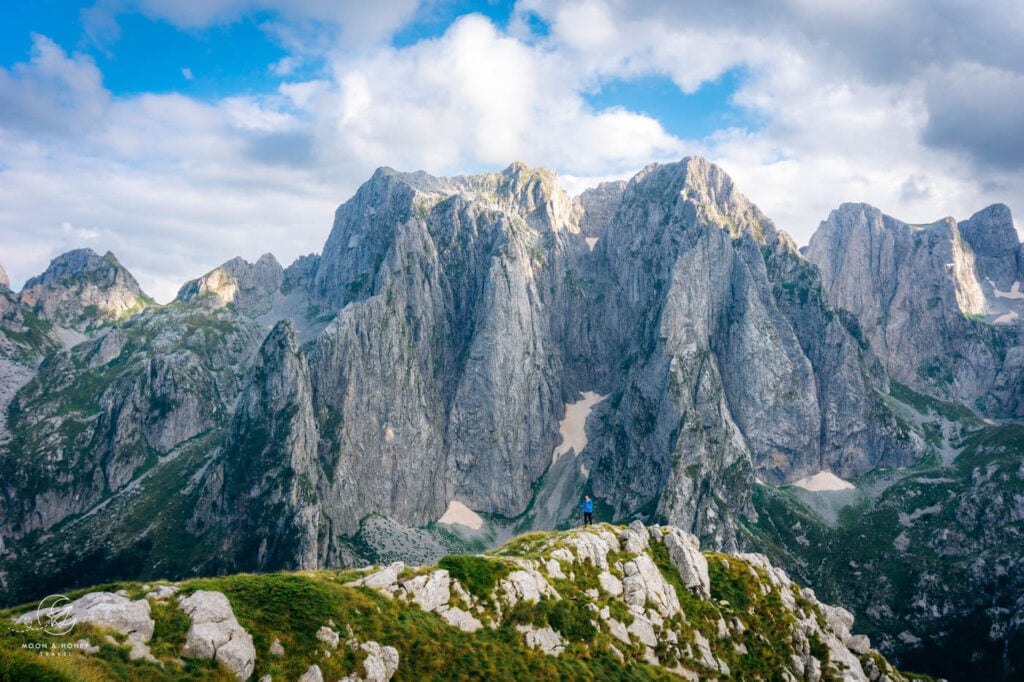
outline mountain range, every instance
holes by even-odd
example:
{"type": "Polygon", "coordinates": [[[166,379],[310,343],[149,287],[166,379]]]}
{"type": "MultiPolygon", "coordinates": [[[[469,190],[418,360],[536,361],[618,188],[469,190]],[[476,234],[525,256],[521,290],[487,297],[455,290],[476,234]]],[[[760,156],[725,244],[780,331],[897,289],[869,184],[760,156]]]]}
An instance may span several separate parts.
{"type": "Polygon", "coordinates": [[[955,678],[970,670],[1008,679],[1024,673],[1024,425],[1024,251],[1006,206],[993,205],[964,220],[911,226],[860,203],[833,210],[803,250],[742,195],[722,168],[692,157],[570,197],[552,172],[514,164],[501,172],[452,179],[381,169],[339,208],[323,250],[283,267],[269,253],[252,264],[237,258],[182,286],[174,302],[158,306],[113,255],[80,250],[64,254],[16,293],[0,278],[0,580],[5,606],[60,589],[119,579],[147,580],[258,571],[351,567],[375,561],[435,562],[447,553],[491,548],[523,531],[572,526],[580,496],[594,496],[599,520],[672,524],[695,534],[708,549],[763,552],[820,593],[854,611],[880,649],[899,664],[955,678]]]}

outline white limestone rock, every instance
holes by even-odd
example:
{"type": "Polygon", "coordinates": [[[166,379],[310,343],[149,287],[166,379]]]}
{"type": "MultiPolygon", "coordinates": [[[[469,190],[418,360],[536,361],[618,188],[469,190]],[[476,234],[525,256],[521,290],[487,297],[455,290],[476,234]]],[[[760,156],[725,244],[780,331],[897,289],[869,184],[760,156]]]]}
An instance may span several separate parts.
{"type": "Polygon", "coordinates": [[[438,613],[446,622],[467,632],[474,632],[483,627],[482,622],[466,611],[456,607],[449,607],[438,610],[438,613]]]}
{"type": "Polygon", "coordinates": [[[613,597],[620,597],[623,593],[623,584],[621,580],[608,571],[602,571],[598,576],[599,583],[602,590],[613,597]]]}
{"type": "Polygon", "coordinates": [[[335,649],[339,646],[340,637],[339,633],[328,627],[322,626],[317,631],[316,636],[318,640],[328,645],[329,649],[335,649]]]}
{"type": "Polygon", "coordinates": [[[557,592],[540,573],[534,570],[516,570],[498,583],[497,593],[503,595],[503,602],[510,607],[521,601],[536,602],[544,595],[558,599],[560,597],[557,592]]]}
{"type": "Polygon", "coordinates": [[[114,630],[126,636],[131,647],[130,659],[144,658],[148,660],[154,660],[146,643],[151,639],[156,624],[150,614],[150,604],[145,599],[133,601],[122,595],[105,592],[92,592],[72,602],[55,607],[32,611],[17,618],[14,623],[26,625],[34,624],[43,619],[58,615],[58,608],[62,613],[61,618],[69,624],[80,623],[87,623],[114,630]]]}
{"type": "Polygon", "coordinates": [[[234,674],[238,680],[248,679],[255,666],[256,654],[252,637],[238,622],[225,595],[219,592],[201,590],[179,600],[180,607],[192,621],[182,652],[182,656],[215,659],[234,674]]]}
{"type": "Polygon", "coordinates": [[[680,605],[674,587],[668,584],[651,558],[645,554],[641,554],[624,563],[623,597],[627,605],[639,608],[642,612],[648,602],[664,617],[669,618],[680,612],[680,605]]]}
{"type": "Polygon", "coordinates": [[[550,627],[538,628],[531,625],[520,625],[515,628],[525,635],[526,645],[531,648],[538,649],[551,656],[557,656],[564,650],[565,645],[560,634],[550,627]]]}
{"type": "Polygon", "coordinates": [[[370,641],[362,644],[360,648],[368,654],[363,664],[366,673],[365,678],[366,682],[388,682],[398,669],[400,659],[398,651],[392,646],[381,646],[378,642],[370,641]]]}
{"type": "Polygon", "coordinates": [[[684,585],[706,599],[710,597],[710,580],[707,561],[704,555],[700,552],[698,539],[693,535],[678,528],[673,527],[666,530],[662,540],[668,550],[671,561],[677,570],[684,585]]]}
{"type": "Polygon", "coordinates": [[[313,664],[298,678],[298,682],[324,682],[324,678],[321,670],[318,665],[313,664]]]}
{"type": "Polygon", "coordinates": [[[369,587],[383,591],[392,595],[398,586],[398,575],[406,567],[403,562],[399,561],[391,564],[375,572],[370,575],[347,584],[347,586],[364,586],[369,587]]]}
{"type": "MultiPolygon", "coordinates": [[[[614,534],[603,528],[596,528],[574,533],[559,539],[564,543],[574,548],[576,557],[581,561],[588,561],[598,568],[604,570],[608,569],[607,555],[611,551],[619,551],[620,547],[619,541],[614,534]]],[[[574,558],[570,552],[560,553],[564,550],[556,550],[558,554],[552,553],[553,557],[564,560],[567,554],[570,562],[574,558]]]]}
{"type": "Polygon", "coordinates": [[[451,582],[448,571],[443,569],[439,569],[428,574],[418,576],[401,582],[401,587],[409,594],[411,599],[425,611],[432,612],[448,604],[451,596],[450,586],[451,582]]]}

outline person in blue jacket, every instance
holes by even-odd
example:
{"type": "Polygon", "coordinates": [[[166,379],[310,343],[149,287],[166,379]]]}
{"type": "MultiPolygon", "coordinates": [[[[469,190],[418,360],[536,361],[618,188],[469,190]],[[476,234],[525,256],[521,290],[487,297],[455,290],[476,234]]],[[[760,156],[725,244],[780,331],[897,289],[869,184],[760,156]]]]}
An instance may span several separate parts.
{"type": "Polygon", "coordinates": [[[585,496],[584,500],[580,506],[583,513],[584,525],[592,525],[593,502],[589,496],[585,496]]]}

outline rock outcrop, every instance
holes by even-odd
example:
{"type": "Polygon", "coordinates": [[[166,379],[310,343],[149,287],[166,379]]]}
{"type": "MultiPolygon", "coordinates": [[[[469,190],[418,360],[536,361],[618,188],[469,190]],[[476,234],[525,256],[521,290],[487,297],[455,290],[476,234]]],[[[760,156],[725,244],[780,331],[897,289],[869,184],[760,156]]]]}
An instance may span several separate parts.
{"type": "Polygon", "coordinates": [[[455,608],[477,611],[492,628],[512,618],[524,644],[557,658],[571,641],[594,647],[590,638],[607,630],[623,647],[639,659],[690,679],[749,674],[759,649],[769,642],[776,658],[775,674],[787,673],[794,678],[861,680],[904,679],[871,646],[866,636],[851,634],[854,617],[844,609],[819,602],[811,590],[794,585],[786,573],[759,554],[701,554],[696,537],[678,528],[634,523],[624,530],[601,525],[514,543],[476,561],[509,573],[487,594],[468,594],[442,569],[400,580],[404,565],[386,566],[352,584],[377,589],[392,599],[414,601],[426,610],[443,615],[455,608]],[[586,588],[578,576],[601,570],[621,581],[622,589],[586,588]],[[549,581],[559,581],[561,594],[549,581]],[[735,603],[720,598],[728,593],[735,603]],[[562,601],[567,607],[549,606],[562,601]]]}
{"type": "Polygon", "coordinates": [[[182,650],[182,655],[188,657],[214,659],[234,674],[238,680],[247,680],[255,668],[256,654],[252,636],[239,624],[225,595],[218,592],[200,590],[180,599],[180,608],[189,616],[191,623],[186,642],[182,650]]]}
{"type": "Polygon", "coordinates": [[[88,624],[112,630],[125,636],[131,648],[129,655],[132,660],[142,658],[155,661],[147,645],[154,632],[155,622],[151,616],[150,603],[144,599],[133,601],[120,594],[105,592],[91,592],[69,603],[62,603],[24,614],[13,621],[18,625],[36,626],[51,636],[71,632],[77,624],[88,624]]]}

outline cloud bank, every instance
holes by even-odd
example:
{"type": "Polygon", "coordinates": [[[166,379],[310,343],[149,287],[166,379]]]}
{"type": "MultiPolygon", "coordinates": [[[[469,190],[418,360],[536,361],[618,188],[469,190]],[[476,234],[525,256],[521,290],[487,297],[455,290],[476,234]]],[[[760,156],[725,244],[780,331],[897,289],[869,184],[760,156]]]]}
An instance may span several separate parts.
{"type": "Polygon", "coordinates": [[[843,201],[868,201],[907,221],[929,221],[950,214],[961,218],[996,200],[1024,211],[1024,58],[1024,16],[1010,1],[971,6],[952,1],[832,2],[731,3],[520,0],[502,28],[478,13],[459,16],[440,34],[396,48],[391,38],[445,4],[407,0],[369,4],[268,0],[102,0],[83,14],[87,34],[116,54],[119,18],[132,11],[195,32],[260,13],[265,31],[288,49],[288,57],[267,66],[267,89],[200,100],[177,94],[112,94],[93,58],[38,34],[26,61],[0,70],[0,259],[16,287],[63,250],[83,246],[114,251],[158,300],[167,301],[182,283],[238,254],[250,260],[269,250],[284,262],[322,247],[334,209],[381,165],[446,174],[502,168],[514,160],[557,169],[574,192],[608,177],[627,176],[646,164],[699,153],[722,165],[779,226],[804,243],[827,212],[843,201]],[[730,104],[745,113],[742,123],[690,140],[625,105],[595,110],[586,97],[610,84],[654,75],[670,78],[682,93],[694,93],[728,73],[741,74],[730,104]]]}

